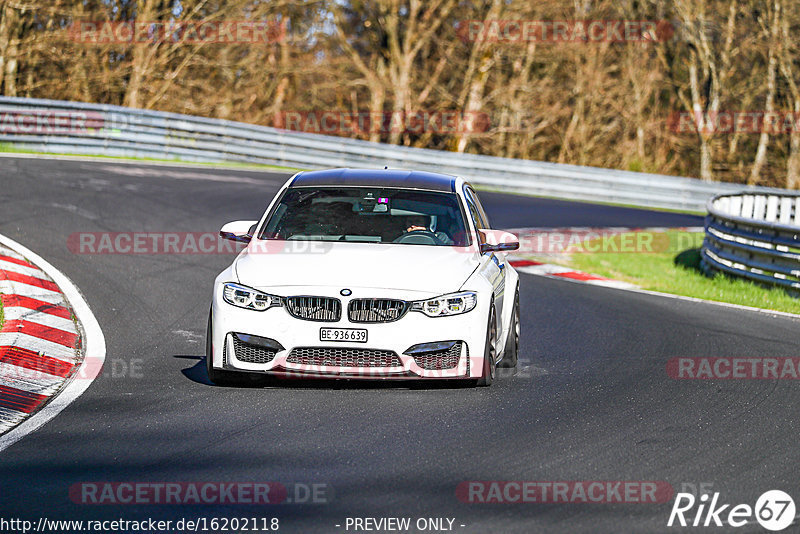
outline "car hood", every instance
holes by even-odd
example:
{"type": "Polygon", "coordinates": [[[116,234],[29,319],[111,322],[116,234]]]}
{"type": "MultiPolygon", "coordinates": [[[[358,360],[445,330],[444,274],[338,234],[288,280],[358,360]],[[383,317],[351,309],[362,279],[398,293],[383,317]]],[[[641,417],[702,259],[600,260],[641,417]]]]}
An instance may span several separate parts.
{"type": "Polygon", "coordinates": [[[236,273],[240,283],[260,289],[283,286],[330,286],[340,288],[384,288],[442,294],[458,290],[478,266],[478,257],[474,250],[456,247],[367,243],[274,241],[255,240],[240,254],[235,263],[236,273]]]}

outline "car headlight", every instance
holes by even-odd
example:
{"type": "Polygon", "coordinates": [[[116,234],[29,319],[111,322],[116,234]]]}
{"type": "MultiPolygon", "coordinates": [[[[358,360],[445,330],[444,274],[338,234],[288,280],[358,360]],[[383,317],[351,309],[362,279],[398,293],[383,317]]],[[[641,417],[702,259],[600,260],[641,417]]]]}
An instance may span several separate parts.
{"type": "Polygon", "coordinates": [[[263,311],[273,307],[282,305],[282,301],[281,297],[269,294],[235,283],[230,282],[223,285],[223,300],[229,304],[239,307],[259,311],[263,311]]]}
{"type": "Polygon", "coordinates": [[[439,317],[456,315],[466,313],[474,309],[477,303],[477,294],[473,292],[459,292],[438,297],[431,299],[412,302],[411,311],[419,311],[430,317],[439,317]]]}

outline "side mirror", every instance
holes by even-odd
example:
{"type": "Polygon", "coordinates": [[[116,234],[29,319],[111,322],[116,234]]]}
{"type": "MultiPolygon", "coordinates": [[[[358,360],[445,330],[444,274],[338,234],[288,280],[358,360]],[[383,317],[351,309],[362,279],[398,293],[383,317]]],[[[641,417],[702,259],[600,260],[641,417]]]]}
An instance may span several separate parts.
{"type": "Polygon", "coordinates": [[[251,240],[257,228],[258,221],[254,221],[236,221],[225,224],[221,229],[219,233],[220,237],[228,240],[245,243],[249,243],[251,240]]]}
{"type": "Polygon", "coordinates": [[[478,233],[480,241],[480,249],[481,253],[494,252],[507,252],[519,249],[520,245],[518,237],[511,233],[500,230],[480,229],[478,233]]]}

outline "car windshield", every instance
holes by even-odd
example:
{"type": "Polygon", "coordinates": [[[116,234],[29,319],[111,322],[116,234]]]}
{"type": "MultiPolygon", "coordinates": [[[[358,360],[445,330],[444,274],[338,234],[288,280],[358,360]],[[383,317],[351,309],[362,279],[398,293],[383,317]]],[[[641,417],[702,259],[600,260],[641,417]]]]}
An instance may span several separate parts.
{"type": "Polygon", "coordinates": [[[259,238],[266,239],[315,241],[339,241],[443,246],[467,246],[469,242],[465,228],[464,218],[456,194],[387,188],[298,188],[288,188],[272,212],[259,238]]]}

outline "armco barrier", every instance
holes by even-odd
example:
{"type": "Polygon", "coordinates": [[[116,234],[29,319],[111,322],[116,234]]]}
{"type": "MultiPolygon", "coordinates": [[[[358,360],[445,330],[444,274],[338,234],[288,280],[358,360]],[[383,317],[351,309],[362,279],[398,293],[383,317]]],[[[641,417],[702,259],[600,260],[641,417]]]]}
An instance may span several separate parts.
{"type": "Polygon", "coordinates": [[[797,294],[800,290],[800,194],[758,194],[745,193],[717,196],[708,201],[704,243],[701,250],[703,267],[708,272],[720,271],[759,282],[781,286],[797,294]]]}
{"type": "MultiPolygon", "coordinates": [[[[0,142],[36,151],[67,154],[97,154],[115,156],[157,158],[209,162],[252,162],[310,169],[334,167],[403,167],[462,175],[479,187],[574,200],[615,203],[701,212],[712,195],[741,191],[744,187],[732,184],[703,182],[697,179],[459,153],[398,146],[325,135],[302,133],[230,121],[115,106],[25,98],[0,97],[0,142]]],[[[765,188],[746,188],[753,192],[771,192],[765,188]]]]}

